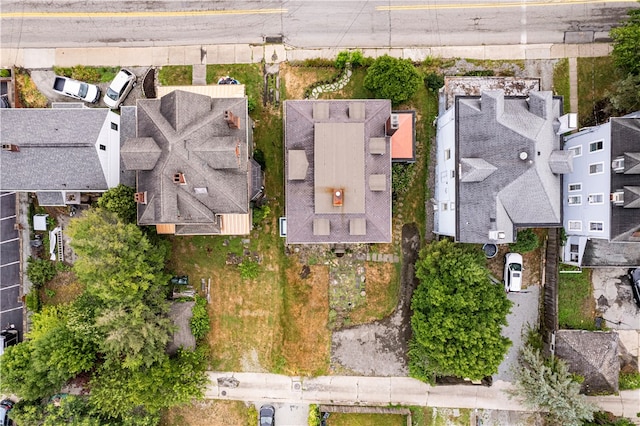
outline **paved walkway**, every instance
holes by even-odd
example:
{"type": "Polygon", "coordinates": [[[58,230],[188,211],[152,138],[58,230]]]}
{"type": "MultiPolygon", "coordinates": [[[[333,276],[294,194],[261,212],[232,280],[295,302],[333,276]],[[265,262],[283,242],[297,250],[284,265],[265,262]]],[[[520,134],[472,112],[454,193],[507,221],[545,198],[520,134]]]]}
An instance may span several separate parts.
{"type": "MultiPolygon", "coordinates": [[[[318,404],[373,406],[404,405],[457,408],[506,410],[515,411],[530,411],[517,400],[510,398],[508,391],[513,387],[509,382],[497,381],[491,387],[477,386],[437,386],[433,387],[412,378],[404,377],[323,376],[310,378],[292,377],[282,375],[254,373],[208,372],[211,382],[205,393],[205,398],[210,399],[318,404]],[[223,385],[226,380],[228,386],[223,385]]],[[[640,410],[640,390],[620,392],[620,395],[588,398],[603,409],[612,413],[634,419],[640,410]]]]}
{"type": "MultiPolygon", "coordinates": [[[[91,66],[152,66],[175,65],[250,63],[274,63],[320,57],[327,58],[334,58],[338,52],[334,48],[316,49],[290,49],[284,45],[264,45],[231,44],[227,45],[202,45],[147,47],[59,48],[27,49],[0,48],[0,67],[18,66],[30,69],[50,68],[54,65],[65,67],[80,64],[91,66]]],[[[429,57],[487,59],[495,60],[508,59],[543,59],[608,56],[611,50],[611,45],[607,43],[593,43],[589,44],[549,44],[470,46],[454,46],[411,48],[393,48],[363,49],[364,56],[377,57],[385,54],[420,61],[429,57]]]]}

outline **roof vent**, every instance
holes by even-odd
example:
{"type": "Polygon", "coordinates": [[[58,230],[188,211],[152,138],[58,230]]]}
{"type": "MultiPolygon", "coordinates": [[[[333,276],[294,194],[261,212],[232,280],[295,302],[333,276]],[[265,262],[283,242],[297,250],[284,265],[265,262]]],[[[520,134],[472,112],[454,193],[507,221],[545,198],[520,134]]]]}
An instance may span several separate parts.
{"type": "Polygon", "coordinates": [[[528,153],[524,151],[522,151],[521,153],[520,151],[519,158],[523,161],[527,160],[528,157],[528,153]]]}
{"type": "Polygon", "coordinates": [[[617,173],[623,173],[624,171],[624,157],[620,156],[622,157],[618,157],[612,161],[612,163],[611,168],[617,173]]]}
{"type": "Polygon", "coordinates": [[[333,192],[333,206],[335,207],[339,207],[343,205],[343,190],[341,189],[334,189],[333,192]]]}

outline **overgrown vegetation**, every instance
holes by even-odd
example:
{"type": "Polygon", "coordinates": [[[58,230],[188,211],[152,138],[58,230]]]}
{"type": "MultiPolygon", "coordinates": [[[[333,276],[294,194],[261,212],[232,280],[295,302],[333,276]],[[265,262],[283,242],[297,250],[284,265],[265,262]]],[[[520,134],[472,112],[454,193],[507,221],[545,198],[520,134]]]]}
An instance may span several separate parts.
{"type": "Polygon", "coordinates": [[[65,76],[77,80],[95,84],[103,82],[109,82],[113,80],[118,72],[119,68],[115,67],[89,67],[81,65],[77,65],[72,67],[62,67],[54,66],[53,70],[55,74],[65,76]]]}
{"type": "Polygon", "coordinates": [[[136,223],[137,217],[137,207],[134,198],[135,189],[122,184],[110,189],[101,195],[97,203],[99,207],[114,213],[125,223],[136,223]]]}
{"type": "Polygon", "coordinates": [[[587,401],[585,396],[580,394],[580,384],[574,380],[565,363],[557,357],[546,361],[539,351],[525,344],[519,355],[519,366],[515,373],[516,382],[513,393],[522,398],[525,405],[529,408],[534,410],[548,413],[548,421],[552,424],[560,424],[568,426],[581,426],[584,420],[592,421],[596,406],[587,401]]]}
{"type": "Polygon", "coordinates": [[[442,240],[430,244],[421,250],[419,259],[416,265],[416,276],[420,282],[412,298],[412,314],[411,322],[413,333],[409,351],[409,368],[411,376],[433,384],[437,376],[453,376],[478,380],[496,373],[511,343],[509,339],[501,336],[500,332],[511,306],[502,288],[490,281],[485,259],[480,251],[457,245],[447,240],[442,240]]]}
{"type": "Polygon", "coordinates": [[[553,74],[553,89],[555,94],[563,96],[564,112],[571,112],[570,95],[569,59],[567,58],[562,58],[555,64],[553,74]]]}
{"type": "Polygon", "coordinates": [[[32,80],[27,70],[20,68],[16,68],[15,82],[18,94],[20,104],[25,108],[46,108],[48,105],[48,100],[37,88],[35,84],[32,80]]]}
{"type": "Polygon", "coordinates": [[[526,253],[534,250],[539,247],[539,239],[537,235],[531,228],[524,229],[518,230],[516,242],[509,245],[511,251],[519,253],[526,253]]]}
{"type": "Polygon", "coordinates": [[[190,321],[190,327],[192,333],[196,339],[204,339],[210,330],[210,321],[207,309],[207,300],[203,297],[196,295],[195,300],[195,304],[192,310],[192,317],[190,321]]]}
{"type": "Polygon", "coordinates": [[[627,390],[640,389],[640,372],[635,372],[629,373],[620,373],[619,378],[619,390],[627,390]]]}

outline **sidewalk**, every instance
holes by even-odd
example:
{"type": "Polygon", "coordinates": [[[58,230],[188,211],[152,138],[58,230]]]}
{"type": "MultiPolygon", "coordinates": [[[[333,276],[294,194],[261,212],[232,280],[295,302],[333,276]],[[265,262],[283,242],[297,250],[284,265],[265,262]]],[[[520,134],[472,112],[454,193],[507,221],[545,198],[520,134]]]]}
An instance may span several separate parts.
{"type": "MultiPolygon", "coordinates": [[[[218,372],[208,372],[211,383],[204,394],[206,399],[282,402],[304,404],[327,404],[368,406],[409,405],[453,408],[486,409],[516,411],[531,411],[522,405],[518,400],[509,398],[508,390],[513,387],[509,382],[497,381],[491,387],[477,386],[430,386],[415,379],[404,377],[323,376],[310,378],[292,377],[274,374],[218,372]]],[[[620,392],[618,396],[588,397],[591,401],[607,411],[633,419],[640,410],[640,390],[620,392]]]]}
{"type": "MultiPolygon", "coordinates": [[[[283,44],[264,45],[231,44],[227,45],[202,45],[151,47],[58,48],[42,49],[0,49],[0,67],[18,66],[31,69],[50,68],[55,65],[65,67],[81,64],[88,66],[147,66],[252,63],[275,63],[321,57],[326,58],[334,58],[339,51],[333,48],[315,49],[290,49],[283,44]]],[[[592,43],[590,44],[551,44],[472,46],[454,46],[411,48],[368,48],[362,49],[365,56],[377,57],[385,54],[420,61],[429,57],[485,59],[490,60],[519,59],[544,59],[609,56],[611,45],[606,43],[592,43]]]]}

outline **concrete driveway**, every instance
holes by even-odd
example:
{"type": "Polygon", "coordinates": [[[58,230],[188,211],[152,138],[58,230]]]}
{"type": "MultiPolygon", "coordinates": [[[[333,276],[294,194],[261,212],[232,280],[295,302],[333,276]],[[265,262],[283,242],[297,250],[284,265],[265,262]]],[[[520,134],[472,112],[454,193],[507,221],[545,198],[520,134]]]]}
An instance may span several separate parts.
{"type": "Polygon", "coordinates": [[[306,425],[308,424],[309,404],[296,404],[284,403],[262,402],[253,402],[259,414],[261,405],[272,405],[275,409],[275,423],[279,426],[295,426],[306,425]]]}
{"type": "Polygon", "coordinates": [[[602,317],[606,320],[606,326],[613,329],[620,330],[640,330],[640,308],[635,305],[632,294],[626,268],[593,268],[592,275],[593,295],[596,301],[597,309],[602,317]]]}

